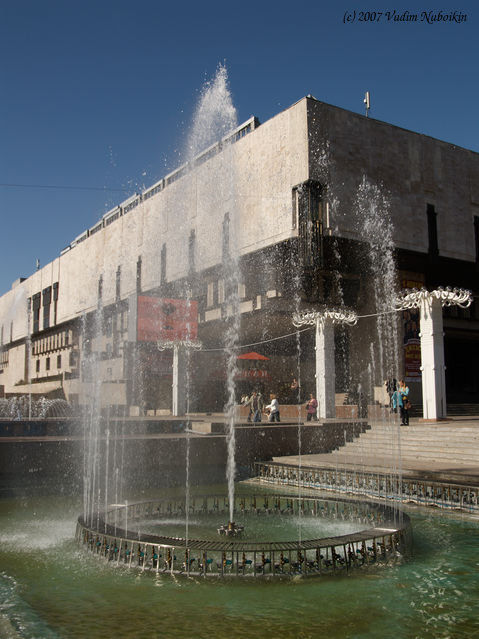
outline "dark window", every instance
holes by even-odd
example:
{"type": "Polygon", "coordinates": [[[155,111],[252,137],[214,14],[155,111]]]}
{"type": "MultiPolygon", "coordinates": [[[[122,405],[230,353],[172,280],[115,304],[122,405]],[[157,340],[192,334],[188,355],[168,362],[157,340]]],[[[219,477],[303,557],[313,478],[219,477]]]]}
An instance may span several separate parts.
{"type": "Polygon", "coordinates": [[[50,369],[50,357],[47,357],[46,360],[46,370],[49,371],[50,369]]]}
{"type": "Polygon", "coordinates": [[[165,283],[166,281],[166,268],[167,252],[167,248],[165,243],[163,243],[161,251],[161,272],[160,279],[161,283],[165,283]]]}
{"type": "Polygon", "coordinates": [[[297,197],[301,254],[304,266],[313,268],[322,266],[323,252],[323,213],[322,188],[319,183],[313,181],[309,181],[297,187],[297,197]]]}
{"type": "Polygon", "coordinates": [[[191,230],[189,238],[188,251],[188,268],[190,273],[193,273],[195,270],[195,248],[196,240],[195,231],[191,230]]]}
{"type": "Polygon", "coordinates": [[[53,313],[54,315],[53,320],[53,324],[56,325],[57,323],[57,311],[58,301],[59,283],[57,282],[53,284],[53,299],[54,305],[53,313]]]}
{"type": "Polygon", "coordinates": [[[50,324],[50,310],[52,294],[52,286],[45,288],[42,292],[43,317],[43,329],[49,328],[50,324]]]}
{"type": "Polygon", "coordinates": [[[118,328],[118,325],[122,316],[122,312],[114,316],[112,326],[112,337],[113,357],[119,357],[119,340],[120,336],[118,328]]]}
{"type": "Polygon", "coordinates": [[[32,300],[33,316],[33,332],[35,333],[39,331],[40,312],[41,300],[41,295],[42,294],[38,293],[33,296],[32,300]]]}
{"type": "Polygon", "coordinates": [[[428,243],[429,241],[428,249],[429,255],[433,256],[437,256],[439,254],[438,243],[437,220],[437,214],[433,205],[427,203],[427,214],[428,236],[428,243]]]}
{"type": "Polygon", "coordinates": [[[474,226],[475,248],[475,258],[477,263],[479,263],[479,216],[475,216],[474,219],[474,226]]]}
{"type": "Polygon", "coordinates": [[[142,260],[141,256],[139,256],[137,261],[136,278],[136,287],[137,293],[140,293],[141,291],[142,268],[142,260]]]}
{"type": "Polygon", "coordinates": [[[230,220],[229,213],[226,213],[224,217],[222,228],[222,256],[223,262],[229,258],[230,250],[229,241],[230,243],[230,220]]]}
{"type": "Polygon", "coordinates": [[[61,355],[57,355],[57,369],[60,369],[61,367],[61,355]]]}
{"type": "Polygon", "coordinates": [[[40,371],[40,360],[36,360],[36,372],[39,373],[40,371]]]}
{"type": "Polygon", "coordinates": [[[49,305],[51,304],[52,294],[52,286],[45,288],[42,293],[43,305],[44,306],[49,305]]]}
{"type": "Polygon", "coordinates": [[[292,191],[292,228],[295,229],[297,228],[298,210],[298,188],[294,187],[292,191]]]}
{"type": "Polygon", "coordinates": [[[116,301],[120,301],[120,294],[121,274],[121,266],[118,266],[118,268],[116,272],[116,301]]]}
{"type": "Polygon", "coordinates": [[[104,327],[104,335],[107,337],[111,337],[112,333],[112,317],[110,316],[105,318],[104,327]]]}

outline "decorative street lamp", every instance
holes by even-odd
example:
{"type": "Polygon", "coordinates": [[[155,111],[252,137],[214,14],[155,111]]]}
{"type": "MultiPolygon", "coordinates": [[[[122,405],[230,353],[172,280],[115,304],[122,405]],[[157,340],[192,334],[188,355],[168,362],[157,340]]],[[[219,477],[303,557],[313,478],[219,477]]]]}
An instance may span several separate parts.
{"type": "Polygon", "coordinates": [[[316,343],[315,350],[316,356],[316,397],[319,408],[319,416],[323,418],[336,417],[335,408],[335,360],[334,325],[338,324],[355,325],[358,318],[356,312],[346,309],[335,309],[319,311],[303,311],[293,314],[293,326],[300,327],[306,325],[313,325],[317,328],[315,333],[316,343]]]}
{"type": "Polygon", "coordinates": [[[404,289],[397,297],[395,305],[398,310],[404,310],[418,308],[420,312],[421,366],[422,376],[423,410],[423,419],[436,420],[446,418],[445,368],[444,351],[442,306],[458,306],[462,308],[468,308],[473,300],[471,291],[464,289],[445,287],[440,287],[432,291],[412,289],[404,289]]]}

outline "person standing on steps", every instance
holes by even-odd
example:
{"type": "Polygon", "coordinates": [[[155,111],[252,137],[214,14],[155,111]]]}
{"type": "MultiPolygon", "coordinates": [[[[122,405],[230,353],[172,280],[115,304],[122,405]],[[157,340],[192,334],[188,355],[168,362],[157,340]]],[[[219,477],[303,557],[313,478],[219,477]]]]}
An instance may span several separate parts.
{"type": "Polygon", "coordinates": [[[401,425],[409,425],[409,413],[410,403],[408,398],[409,392],[409,387],[406,386],[404,380],[400,380],[399,384],[398,393],[398,400],[400,411],[401,421],[401,425]]]}
{"type": "Polygon", "coordinates": [[[310,398],[306,404],[307,412],[307,422],[318,419],[317,418],[317,411],[318,403],[313,394],[314,393],[310,393],[310,398]]]}

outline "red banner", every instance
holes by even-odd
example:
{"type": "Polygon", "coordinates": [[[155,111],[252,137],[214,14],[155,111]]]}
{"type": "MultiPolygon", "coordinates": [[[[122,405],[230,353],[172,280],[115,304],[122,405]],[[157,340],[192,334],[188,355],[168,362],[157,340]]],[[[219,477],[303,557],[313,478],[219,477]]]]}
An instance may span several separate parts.
{"type": "Polygon", "coordinates": [[[155,342],[159,340],[167,341],[188,340],[197,340],[198,328],[197,316],[198,310],[197,301],[158,298],[145,296],[138,296],[137,340],[143,342],[155,342]]]}
{"type": "MultiPolygon", "coordinates": [[[[406,382],[421,381],[421,351],[419,334],[420,326],[420,315],[418,309],[410,309],[403,312],[404,328],[404,369],[406,382]]],[[[401,280],[402,288],[407,289],[415,288],[419,289],[424,286],[423,282],[411,280],[401,280]]]]}

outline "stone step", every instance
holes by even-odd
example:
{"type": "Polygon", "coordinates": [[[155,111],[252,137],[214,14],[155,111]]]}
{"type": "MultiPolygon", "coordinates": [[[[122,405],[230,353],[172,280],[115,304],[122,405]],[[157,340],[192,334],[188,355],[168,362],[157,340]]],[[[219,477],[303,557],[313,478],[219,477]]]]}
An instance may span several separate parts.
{"type": "MultiPolygon", "coordinates": [[[[379,450],[375,453],[378,457],[383,456],[393,459],[417,459],[444,460],[448,461],[451,460],[459,460],[462,462],[469,462],[474,461],[475,463],[479,463],[479,454],[474,454],[466,455],[461,453],[445,454],[436,453],[429,455],[425,453],[419,453],[421,452],[402,454],[400,456],[385,450],[379,450]]],[[[352,453],[340,455],[333,452],[332,455],[336,459],[353,457],[352,453]]],[[[362,456],[358,454],[353,455],[359,460],[362,456]]]]}
{"type": "MultiPolygon", "coordinates": [[[[464,426],[456,426],[452,423],[440,425],[434,424],[418,424],[411,421],[408,427],[408,431],[413,432],[452,434],[463,432],[479,433],[479,421],[476,425],[464,426]]],[[[400,427],[399,423],[395,424],[373,424],[367,432],[369,433],[380,432],[390,432],[400,427]]]]}
{"type": "MultiPolygon", "coordinates": [[[[360,450],[370,448],[372,451],[380,447],[388,448],[400,446],[402,450],[411,449],[429,449],[427,450],[437,449],[441,450],[445,449],[450,450],[454,449],[467,451],[478,447],[479,440],[475,439],[441,442],[437,440],[400,440],[396,439],[372,440],[367,440],[354,445],[354,449],[360,450]]],[[[351,448],[350,443],[345,446],[351,448]]]]}
{"type": "Polygon", "coordinates": [[[448,404],[446,409],[448,415],[452,416],[453,415],[457,416],[468,415],[474,416],[479,414],[479,405],[471,403],[466,403],[462,404],[448,404]]]}
{"type": "MultiPolygon", "coordinates": [[[[400,439],[402,447],[411,444],[415,444],[419,445],[424,444],[435,444],[440,442],[444,445],[466,445],[479,444],[479,434],[471,436],[466,436],[441,438],[436,436],[405,435],[401,434],[400,439]]],[[[366,437],[362,436],[359,442],[354,442],[357,446],[371,444],[377,445],[376,444],[392,442],[398,442],[398,436],[383,435],[379,436],[374,436],[366,437]]]]}
{"type": "MultiPolygon", "coordinates": [[[[443,460],[447,462],[459,461],[461,463],[479,463],[479,453],[464,454],[461,451],[447,452],[430,451],[424,452],[419,451],[415,452],[407,451],[409,452],[401,452],[400,460],[412,459],[416,460],[418,459],[439,461],[443,460]]],[[[339,451],[332,453],[332,459],[351,458],[353,454],[359,460],[362,458],[358,451],[353,452],[351,451],[339,451]]],[[[398,460],[400,455],[385,449],[379,449],[374,452],[379,457],[386,457],[398,460]]]]}
{"type": "MultiPolygon", "coordinates": [[[[471,442],[467,442],[455,443],[449,442],[442,444],[440,442],[434,441],[425,446],[423,442],[417,443],[405,443],[401,442],[400,450],[401,456],[414,455],[418,455],[425,456],[430,458],[440,456],[452,457],[456,456],[473,457],[479,460],[479,449],[475,446],[471,446],[471,442]]],[[[336,455],[342,454],[347,455],[355,454],[357,455],[373,453],[374,454],[399,454],[399,450],[396,442],[374,442],[374,446],[363,445],[355,443],[351,443],[337,450],[336,455]]]]}
{"type": "Polygon", "coordinates": [[[360,440],[366,442],[396,441],[399,437],[402,443],[413,442],[436,442],[440,441],[446,444],[456,442],[460,443],[465,441],[470,442],[479,442],[479,432],[467,433],[453,433],[449,434],[427,433],[418,433],[412,432],[406,427],[401,429],[399,435],[397,431],[380,433],[365,433],[361,435],[360,440]]]}
{"type": "Polygon", "coordinates": [[[436,440],[424,441],[407,441],[401,440],[400,442],[396,439],[394,440],[372,440],[368,442],[364,442],[355,446],[348,445],[345,447],[349,450],[363,451],[370,449],[372,452],[380,448],[390,449],[397,448],[400,443],[401,451],[412,450],[426,450],[430,451],[437,450],[459,451],[468,452],[477,448],[477,444],[479,444],[479,440],[475,440],[441,443],[436,440]]]}

